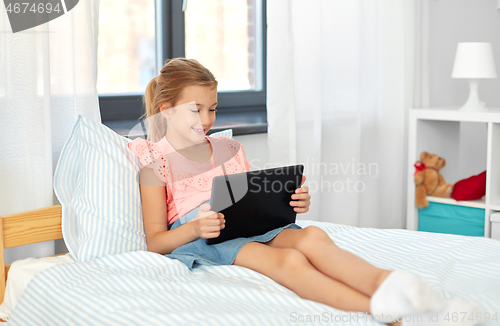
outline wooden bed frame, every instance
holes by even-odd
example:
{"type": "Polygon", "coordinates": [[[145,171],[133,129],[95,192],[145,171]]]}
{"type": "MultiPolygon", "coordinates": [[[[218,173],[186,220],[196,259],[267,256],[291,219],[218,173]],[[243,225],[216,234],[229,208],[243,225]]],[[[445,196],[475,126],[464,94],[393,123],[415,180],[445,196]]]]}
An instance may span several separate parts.
{"type": "Polygon", "coordinates": [[[5,266],[4,253],[4,248],[9,248],[24,245],[59,239],[63,238],[61,225],[62,205],[55,205],[53,206],[4,216],[0,218],[0,246],[0,304],[4,300],[6,281],[10,265],[5,266]]]}

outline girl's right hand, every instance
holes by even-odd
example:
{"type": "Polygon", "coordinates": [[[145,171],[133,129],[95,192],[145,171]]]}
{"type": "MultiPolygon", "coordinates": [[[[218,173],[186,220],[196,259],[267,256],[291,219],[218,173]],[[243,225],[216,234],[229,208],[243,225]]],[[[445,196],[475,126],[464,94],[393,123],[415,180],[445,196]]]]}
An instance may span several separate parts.
{"type": "Polygon", "coordinates": [[[215,212],[210,210],[210,204],[203,204],[200,208],[198,212],[197,217],[192,220],[196,236],[206,239],[211,238],[215,238],[219,236],[220,232],[225,226],[225,221],[224,217],[222,213],[215,212]]]}

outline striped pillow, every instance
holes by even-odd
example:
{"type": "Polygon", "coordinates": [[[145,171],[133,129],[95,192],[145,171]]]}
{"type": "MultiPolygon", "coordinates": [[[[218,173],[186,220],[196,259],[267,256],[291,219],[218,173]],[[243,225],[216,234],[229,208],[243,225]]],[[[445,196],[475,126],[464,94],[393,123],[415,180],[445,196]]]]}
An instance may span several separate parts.
{"type": "MultiPolygon", "coordinates": [[[[147,249],[142,218],[142,210],[138,177],[141,166],[138,158],[129,150],[127,145],[131,140],[117,134],[106,126],[80,115],[67,142],[64,146],[55,170],[54,183],[54,191],[62,206],[62,230],[65,243],[75,261],[87,261],[107,255],[147,249]]],[[[232,137],[232,130],[230,129],[209,135],[213,137],[232,137]]]]}
{"type": "Polygon", "coordinates": [[[117,134],[106,126],[80,115],[68,140],[62,150],[56,169],[54,179],[54,190],[62,206],[62,230],[65,243],[73,258],[78,261],[87,261],[107,255],[147,249],[142,219],[140,192],[137,179],[140,168],[140,164],[136,156],[126,147],[130,140],[117,134]]]}
{"type": "Polygon", "coordinates": [[[213,133],[214,134],[207,135],[210,137],[215,137],[213,138],[222,137],[232,138],[232,129],[227,129],[222,131],[221,131],[213,133]]]}

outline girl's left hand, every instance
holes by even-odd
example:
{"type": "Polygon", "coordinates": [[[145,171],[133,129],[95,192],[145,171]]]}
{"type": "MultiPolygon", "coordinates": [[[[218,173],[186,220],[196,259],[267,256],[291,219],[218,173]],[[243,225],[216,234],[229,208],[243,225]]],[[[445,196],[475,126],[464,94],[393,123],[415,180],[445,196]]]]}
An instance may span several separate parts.
{"type": "MultiPolygon", "coordinates": [[[[309,210],[311,194],[310,196],[309,191],[309,187],[305,186],[295,190],[295,193],[291,196],[292,200],[289,204],[294,207],[294,211],[298,213],[304,213],[308,211],[309,210]]],[[[306,178],[307,177],[303,176],[301,185],[305,183],[306,178]]]]}

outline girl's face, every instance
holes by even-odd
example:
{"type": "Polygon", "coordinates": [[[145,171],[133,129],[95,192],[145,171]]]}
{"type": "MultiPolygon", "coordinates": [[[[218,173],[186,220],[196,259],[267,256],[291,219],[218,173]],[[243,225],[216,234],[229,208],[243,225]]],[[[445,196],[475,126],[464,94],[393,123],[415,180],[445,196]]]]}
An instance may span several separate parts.
{"type": "Polygon", "coordinates": [[[217,91],[216,87],[211,87],[195,85],[191,85],[184,88],[174,107],[164,104],[161,107],[162,114],[167,120],[167,138],[171,141],[176,142],[178,146],[186,147],[203,142],[206,134],[214,124],[216,116],[215,115],[217,103],[217,91]]]}

